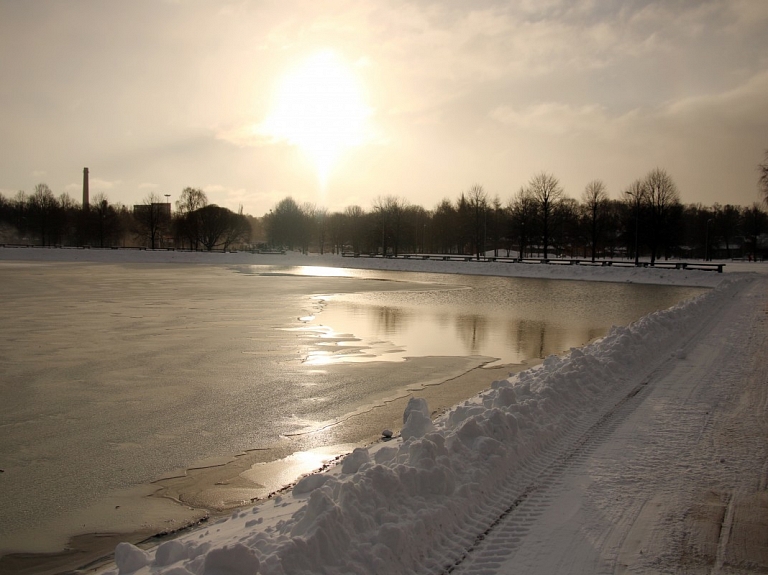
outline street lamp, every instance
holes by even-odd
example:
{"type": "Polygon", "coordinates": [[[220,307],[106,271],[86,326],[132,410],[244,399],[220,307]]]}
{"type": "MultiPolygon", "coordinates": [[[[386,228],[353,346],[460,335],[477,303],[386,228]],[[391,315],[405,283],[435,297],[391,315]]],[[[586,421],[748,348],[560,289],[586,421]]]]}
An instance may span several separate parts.
{"type": "Polygon", "coordinates": [[[714,221],[710,218],[711,219],[708,219],[706,223],[705,244],[705,261],[710,261],[709,250],[709,226],[714,221]]]}

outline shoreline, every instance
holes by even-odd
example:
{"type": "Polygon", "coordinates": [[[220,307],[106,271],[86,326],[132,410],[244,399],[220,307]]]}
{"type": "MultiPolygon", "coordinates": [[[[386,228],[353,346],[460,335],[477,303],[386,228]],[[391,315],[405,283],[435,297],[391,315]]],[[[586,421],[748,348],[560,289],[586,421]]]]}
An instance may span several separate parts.
{"type": "MultiPolygon", "coordinates": [[[[24,574],[49,575],[72,571],[92,572],[112,561],[117,543],[126,541],[141,547],[150,548],[170,538],[228,515],[234,511],[259,505],[290,489],[302,475],[330,467],[356,447],[368,447],[382,440],[380,433],[370,434],[359,442],[350,441],[317,448],[311,447],[314,434],[326,428],[289,438],[279,446],[256,449],[231,456],[228,461],[208,464],[200,462],[187,469],[169,473],[139,488],[154,490],[146,499],[166,502],[171,501],[179,512],[184,506],[199,516],[170,529],[138,529],[125,532],[113,531],[77,534],[68,538],[64,550],[48,553],[10,553],[0,556],[0,575],[24,574]],[[270,489],[266,475],[281,467],[282,476],[291,476],[290,481],[270,489]],[[301,464],[306,461],[321,461],[320,465],[311,468],[301,464]],[[298,454],[312,454],[320,457],[296,460],[298,454]],[[235,498],[253,492],[253,497],[246,500],[235,498]]],[[[409,399],[416,393],[431,405],[433,419],[457,404],[470,399],[490,387],[492,382],[540,364],[542,360],[486,367],[493,357],[483,363],[447,380],[409,386],[403,395],[376,405],[363,412],[352,414],[332,426],[342,426],[349,421],[365,418],[365,427],[394,430],[396,437],[402,425],[402,413],[409,399]]],[[[351,437],[360,426],[348,425],[341,437],[351,437]]]]}
{"type": "MultiPolygon", "coordinates": [[[[130,541],[132,534],[137,539],[139,544],[151,546],[160,542],[171,535],[186,531],[195,525],[181,527],[158,534],[153,530],[135,531],[130,534],[120,533],[93,533],[80,535],[73,537],[68,545],[70,549],[55,553],[31,554],[33,553],[8,554],[0,558],[0,573],[57,573],[62,572],[62,568],[84,568],[90,571],[109,561],[115,546],[114,541],[130,541]],[[105,555],[94,550],[103,548],[109,550],[105,555]],[[6,571],[6,564],[14,564],[6,571]],[[47,565],[46,570],[39,570],[43,565],[47,565]],[[90,557],[94,555],[95,559],[86,559],[86,555],[90,557]]],[[[245,454],[232,456],[233,461],[220,465],[209,466],[204,469],[194,468],[185,471],[184,478],[189,480],[189,475],[206,475],[212,469],[219,469],[228,467],[234,461],[246,462],[243,456],[253,452],[248,452],[245,454]]],[[[183,492],[183,487],[175,485],[163,485],[152,497],[160,499],[175,500],[167,495],[159,495],[165,490],[176,489],[183,492]]],[[[484,384],[480,389],[487,389],[490,385],[494,378],[488,375],[489,368],[476,367],[469,371],[484,372],[484,384]]],[[[209,517],[224,517],[230,510],[242,508],[243,505],[233,505],[213,512],[209,517]]],[[[323,261],[311,261],[312,255],[310,260],[300,263],[292,261],[287,265],[326,264],[334,265],[334,263],[323,261]]],[[[167,482],[171,483],[182,478],[176,476],[163,478],[151,483],[154,487],[159,483],[167,482]]],[[[461,396],[457,401],[447,402],[443,409],[449,408],[470,397],[475,394],[461,396]]],[[[701,272],[707,276],[711,276],[714,281],[723,279],[707,272],[701,272]]],[[[436,402],[429,401],[430,405],[435,406],[435,411],[440,412],[440,408],[436,402]]],[[[462,269],[458,268],[452,273],[472,273],[462,269]]],[[[185,504],[188,499],[181,497],[175,502],[185,504]]],[[[531,364],[518,366],[519,370],[530,368],[531,364]]],[[[285,262],[270,261],[271,265],[281,265],[285,262]]],[[[253,265],[267,264],[267,262],[253,262],[247,262],[253,265]]],[[[195,478],[192,483],[199,486],[202,481],[195,478]]],[[[509,366],[495,366],[501,370],[509,369],[509,366]]],[[[160,263],[194,263],[183,261],[176,262],[157,262],[160,263]]],[[[232,262],[221,261],[220,265],[231,265],[232,262]]],[[[548,278],[543,279],[584,279],[582,278],[548,278]]],[[[426,388],[418,389],[420,395],[424,394],[426,388]]],[[[401,418],[402,410],[400,410],[395,420],[401,418]]],[[[212,261],[202,261],[198,263],[212,264],[212,261]]],[[[404,403],[412,392],[402,398],[404,403]]],[[[391,271],[415,271],[413,270],[399,269],[391,271]]],[[[447,273],[442,270],[435,270],[434,273],[447,273]]],[[[617,277],[614,281],[621,282],[623,278],[617,277]]],[[[244,504],[247,507],[252,505],[252,501],[244,504]]],[[[507,276],[510,274],[499,273],[500,276],[507,276]]],[[[497,275],[483,273],[477,275],[497,275]]],[[[290,483],[282,489],[290,488],[290,483]]],[[[399,430],[399,426],[390,426],[399,430]]],[[[214,257],[223,255],[215,253],[214,257]]],[[[371,443],[362,443],[363,446],[371,443]]],[[[504,374],[502,379],[508,375],[504,374]]]]}

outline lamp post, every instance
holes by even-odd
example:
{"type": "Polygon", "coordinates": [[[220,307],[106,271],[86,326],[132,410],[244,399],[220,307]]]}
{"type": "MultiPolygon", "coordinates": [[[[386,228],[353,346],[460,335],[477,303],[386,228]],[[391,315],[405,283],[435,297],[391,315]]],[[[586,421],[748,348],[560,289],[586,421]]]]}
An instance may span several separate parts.
{"type": "Polygon", "coordinates": [[[710,224],[714,221],[711,219],[712,218],[708,219],[706,223],[705,240],[705,261],[710,261],[709,250],[709,230],[710,224]]]}
{"type": "Polygon", "coordinates": [[[166,225],[169,227],[165,230],[165,235],[163,239],[165,245],[169,245],[171,240],[169,233],[171,222],[171,215],[170,194],[164,194],[166,201],[166,207],[167,205],[165,217],[167,217],[166,225]]]}

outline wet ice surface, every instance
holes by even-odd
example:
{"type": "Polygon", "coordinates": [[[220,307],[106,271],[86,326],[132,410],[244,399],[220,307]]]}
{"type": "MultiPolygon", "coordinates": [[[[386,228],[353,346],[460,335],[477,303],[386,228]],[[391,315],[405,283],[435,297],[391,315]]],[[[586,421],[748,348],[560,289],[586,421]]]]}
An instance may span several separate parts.
{"type": "MultiPolygon", "coordinates": [[[[326,305],[321,314],[308,322],[308,328],[315,328],[329,344],[311,351],[308,359],[311,363],[322,364],[332,362],[345,350],[343,361],[369,359],[399,361],[407,357],[444,355],[463,356],[475,355],[498,358],[500,364],[516,363],[565,351],[603,335],[613,325],[625,325],[647,313],[668,307],[701,291],[694,288],[607,283],[599,284],[581,281],[555,281],[543,279],[422,274],[408,274],[410,280],[442,284],[439,288],[402,291],[384,291],[337,294],[320,298],[326,305]],[[346,341],[342,336],[352,332],[366,344],[357,351],[358,340],[346,341]]],[[[399,277],[403,275],[377,272],[376,277],[399,277]]]]}
{"type": "MultiPolygon", "coordinates": [[[[481,354],[513,361],[567,349],[600,335],[612,323],[624,323],[699,291],[686,288],[600,285],[532,280],[528,288],[515,288],[509,279],[454,277],[367,272],[346,278],[297,275],[295,269],[256,274],[222,266],[73,264],[7,264],[3,264],[0,355],[2,369],[0,419],[0,466],[3,472],[3,520],[0,524],[0,549],[26,544],[28,550],[41,551],[61,543],[61,535],[75,528],[69,514],[95,504],[106,493],[143,484],[175,469],[261,447],[316,428],[396,394],[412,383],[450,378],[482,363],[481,354]],[[454,354],[459,357],[359,366],[337,365],[327,359],[381,354],[383,345],[400,361],[404,355],[454,354]],[[337,335],[333,351],[328,350],[329,337],[317,338],[321,323],[337,335]],[[39,535],[45,521],[63,521],[46,538],[39,535]],[[507,307],[521,310],[517,320],[505,315],[507,307]],[[483,345],[504,337],[501,347],[483,345]],[[570,315],[575,307],[583,317],[577,321],[570,315]],[[495,352],[512,347],[514,356],[495,352]],[[329,295],[322,306],[314,296],[329,295]],[[33,540],[24,535],[31,530],[39,534],[33,540]],[[437,346],[419,347],[429,340],[437,346]],[[452,289],[437,288],[436,281],[452,289]]],[[[314,446],[334,443],[333,432],[318,433],[314,446]]]]}

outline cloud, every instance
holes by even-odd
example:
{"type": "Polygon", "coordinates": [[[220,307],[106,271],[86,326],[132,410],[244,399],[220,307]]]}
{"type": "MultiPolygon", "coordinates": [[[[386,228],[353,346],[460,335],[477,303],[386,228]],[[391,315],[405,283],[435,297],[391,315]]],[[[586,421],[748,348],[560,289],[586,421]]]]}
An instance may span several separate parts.
{"type": "MultiPolygon", "coordinates": [[[[89,189],[90,193],[110,190],[120,186],[123,184],[123,180],[117,180],[111,181],[98,178],[93,178],[89,176],[89,189]]],[[[82,190],[82,182],[78,183],[71,183],[65,186],[65,190],[69,191],[78,190],[82,190]]]]}
{"type": "Polygon", "coordinates": [[[491,111],[489,115],[492,119],[508,126],[525,131],[554,135],[561,135],[568,134],[574,136],[584,133],[596,134],[606,138],[615,133],[615,124],[622,119],[611,118],[600,105],[594,104],[575,106],[560,102],[545,102],[529,106],[522,110],[518,110],[511,106],[505,105],[500,106],[491,111]]]}
{"type": "Polygon", "coordinates": [[[255,147],[280,143],[280,141],[264,133],[260,129],[259,124],[253,123],[248,123],[238,126],[219,128],[215,129],[215,138],[229,143],[239,147],[255,147]]]}
{"type": "Polygon", "coordinates": [[[715,119],[727,119],[741,124],[764,125],[768,122],[768,103],[765,98],[768,93],[768,71],[763,71],[752,76],[742,83],[728,90],[720,92],[697,95],[680,99],[669,103],[662,112],[665,117],[679,121],[689,121],[697,123],[707,123],[715,119]]]}
{"type": "MultiPolygon", "coordinates": [[[[240,206],[251,206],[255,205],[268,206],[272,206],[276,204],[287,195],[284,190],[252,191],[242,187],[234,188],[219,184],[206,184],[202,189],[206,194],[210,203],[226,207],[234,211],[238,210],[240,206]]],[[[294,198],[301,203],[308,200],[298,195],[294,194],[294,198]]]]}

